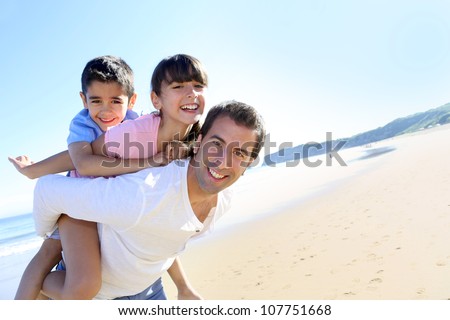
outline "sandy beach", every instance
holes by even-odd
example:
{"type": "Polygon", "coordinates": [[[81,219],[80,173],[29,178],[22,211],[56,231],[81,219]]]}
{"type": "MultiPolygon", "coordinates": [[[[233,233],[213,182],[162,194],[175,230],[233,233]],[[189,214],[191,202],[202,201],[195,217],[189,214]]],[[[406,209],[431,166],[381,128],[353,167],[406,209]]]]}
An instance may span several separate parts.
{"type": "MultiPolygon", "coordinates": [[[[334,161],[332,166],[307,167],[303,162],[291,167],[263,168],[249,171],[238,181],[231,211],[219,223],[217,230],[210,236],[190,244],[181,258],[190,281],[205,299],[229,300],[244,299],[267,300],[353,299],[364,300],[431,299],[450,300],[450,124],[372,144],[369,148],[362,147],[339,152],[345,160],[366,157],[362,160],[348,161],[348,166],[340,166],[334,161]],[[391,152],[379,152],[390,148],[395,149],[391,152]]],[[[13,256],[15,263],[10,275],[1,284],[0,299],[13,299],[22,272],[32,255],[31,251],[24,255],[13,256]]],[[[163,279],[169,299],[176,299],[176,290],[167,275],[163,279]]]]}
{"type": "MultiPolygon", "coordinates": [[[[395,146],[396,150],[370,159],[355,162],[346,167],[302,170],[311,181],[316,181],[314,170],[332,170],[337,176],[335,186],[316,193],[306,200],[295,202],[295,197],[301,197],[306,181],[301,179],[302,171],[296,168],[284,168],[293,171],[280,178],[278,174],[261,176],[258,183],[248,184],[234,203],[234,211],[246,212],[257,211],[279,201],[270,213],[232,225],[227,232],[218,232],[209,238],[192,244],[182,256],[182,262],[194,287],[207,299],[268,299],[272,300],[309,299],[450,299],[450,124],[374,144],[395,146]],[[365,165],[350,177],[345,176],[352,165],[365,165]]],[[[171,299],[176,298],[176,292],[169,279],[165,278],[165,286],[171,299]]]]}

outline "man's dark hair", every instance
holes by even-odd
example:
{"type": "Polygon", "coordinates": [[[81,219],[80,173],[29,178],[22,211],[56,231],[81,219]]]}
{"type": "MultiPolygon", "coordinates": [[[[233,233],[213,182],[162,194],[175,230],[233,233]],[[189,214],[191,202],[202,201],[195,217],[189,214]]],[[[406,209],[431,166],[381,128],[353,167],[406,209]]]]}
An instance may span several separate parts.
{"type": "Polygon", "coordinates": [[[204,138],[215,121],[219,118],[226,116],[230,118],[237,124],[245,127],[256,131],[256,144],[252,154],[252,158],[256,158],[258,155],[264,143],[265,135],[264,121],[259,113],[251,106],[244,103],[232,100],[223,102],[211,108],[207,115],[204,123],[201,128],[200,132],[204,138]]]}

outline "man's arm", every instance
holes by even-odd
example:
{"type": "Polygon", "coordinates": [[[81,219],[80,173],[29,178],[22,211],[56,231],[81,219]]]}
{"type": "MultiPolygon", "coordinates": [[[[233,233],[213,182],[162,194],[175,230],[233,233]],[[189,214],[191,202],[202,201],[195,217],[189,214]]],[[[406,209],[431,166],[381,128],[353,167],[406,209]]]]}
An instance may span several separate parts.
{"type": "Polygon", "coordinates": [[[52,231],[61,213],[64,213],[74,218],[108,224],[117,228],[127,228],[137,223],[145,204],[144,192],[145,176],[121,177],[107,179],[103,178],[90,179],[85,177],[76,179],[60,175],[48,175],[39,179],[35,186],[33,213],[35,220],[35,224],[38,235],[43,236],[48,232],[52,231]]]}
{"type": "Polygon", "coordinates": [[[178,300],[202,300],[203,298],[194,290],[189,282],[185,273],[181,265],[181,260],[177,257],[174,261],[171,267],[167,270],[169,275],[176,286],[178,291],[178,300]]]}
{"type": "Polygon", "coordinates": [[[15,158],[9,157],[9,160],[20,173],[26,176],[31,179],[35,179],[48,174],[52,174],[57,173],[73,170],[74,166],[71,159],[68,151],[66,150],[43,160],[35,163],[26,156],[20,156],[15,158]]]}

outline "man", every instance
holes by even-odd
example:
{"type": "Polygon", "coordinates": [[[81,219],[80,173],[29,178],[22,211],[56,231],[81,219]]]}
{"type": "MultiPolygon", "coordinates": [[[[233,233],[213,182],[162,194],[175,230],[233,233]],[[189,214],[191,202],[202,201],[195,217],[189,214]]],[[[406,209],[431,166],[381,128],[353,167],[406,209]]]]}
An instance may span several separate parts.
{"type": "Polygon", "coordinates": [[[115,178],[73,179],[59,175],[52,175],[41,178],[36,185],[35,192],[34,211],[37,233],[42,235],[52,230],[62,212],[73,218],[98,222],[102,262],[102,287],[97,297],[101,299],[112,299],[120,297],[143,299],[160,289],[160,277],[172,264],[174,260],[184,249],[188,241],[211,230],[216,222],[229,209],[231,194],[227,188],[237,181],[257,156],[264,142],[265,131],[262,119],[252,107],[239,102],[229,101],[214,107],[209,111],[198,139],[199,147],[191,159],[174,161],[167,166],[142,170],[136,173],[119,176],[115,178]],[[149,286],[150,293],[145,289],[149,286]]]}

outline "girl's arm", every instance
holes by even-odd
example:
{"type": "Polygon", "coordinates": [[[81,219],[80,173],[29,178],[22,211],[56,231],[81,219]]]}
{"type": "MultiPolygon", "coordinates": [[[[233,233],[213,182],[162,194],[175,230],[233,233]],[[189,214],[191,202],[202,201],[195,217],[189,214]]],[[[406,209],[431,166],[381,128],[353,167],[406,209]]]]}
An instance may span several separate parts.
{"type": "Polygon", "coordinates": [[[178,291],[178,300],[201,300],[203,299],[191,286],[187,279],[187,277],[181,265],[181,262],[178,257],[174,261],[171,267],[167,270],[169,275],[176,286],[178,291]]]}
{"type": "Polygon", "coordinates": [[[35,179],[48,174],[52,174],[57,173],[73,170],[74,166],[71,159],[68,151],[66,150],[43,160],[35,163],[26,156],[21,156],[14,158],[8,157],[9,160],[20,173],[26,176],[31,179],[35,179]]]}

